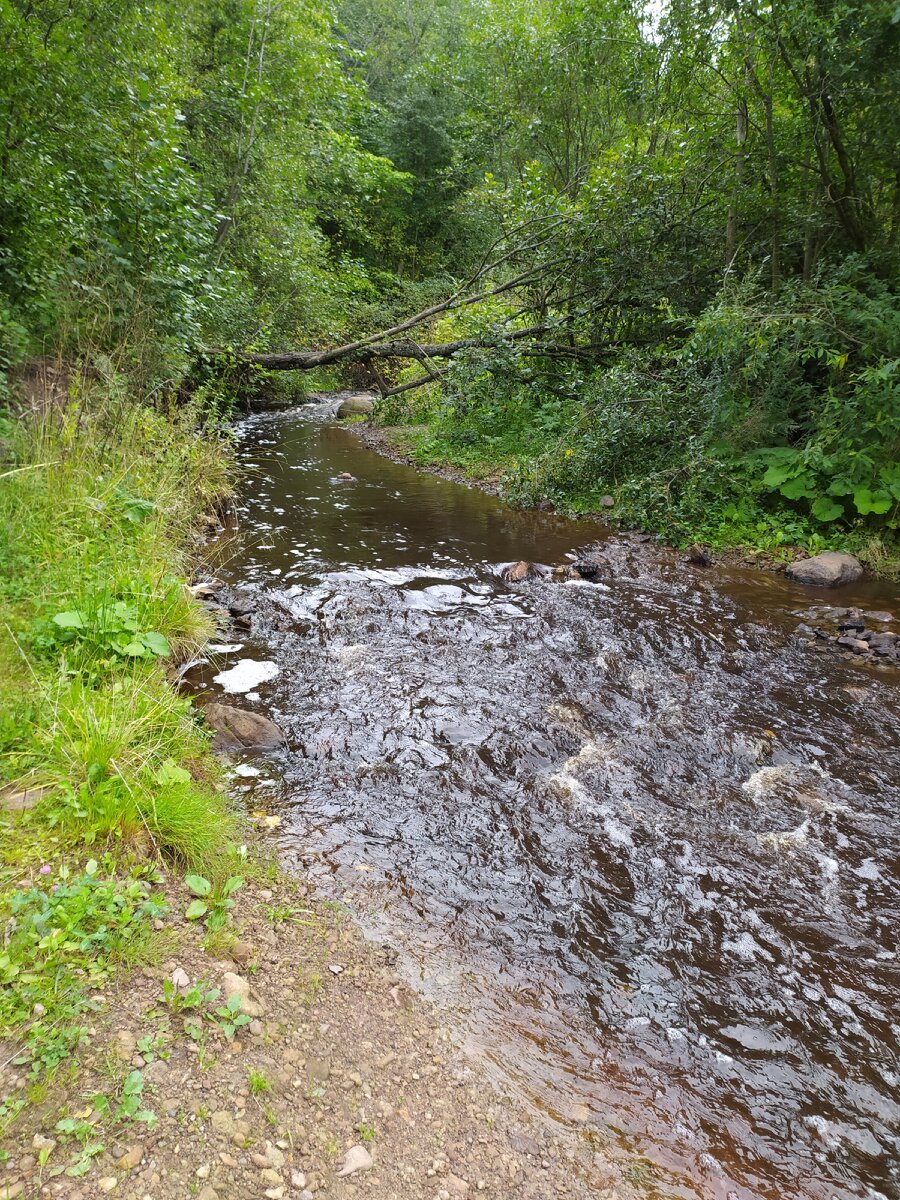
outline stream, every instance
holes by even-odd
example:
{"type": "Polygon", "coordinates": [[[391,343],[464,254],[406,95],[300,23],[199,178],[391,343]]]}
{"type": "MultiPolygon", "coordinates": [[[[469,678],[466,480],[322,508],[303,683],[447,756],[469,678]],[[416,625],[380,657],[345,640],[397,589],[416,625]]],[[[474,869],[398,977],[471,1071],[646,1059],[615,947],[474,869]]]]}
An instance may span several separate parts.
{"type": "Polygon", "coordinates": [[[612,569],[597,582],[503,582],[502,566],[521,559],[552,565],[605,533],[598,525],[509,508],[493,497],[383,459],[318,406],[251,415],[236,427],[244,483],[235,521],[218,540],[219,576],[254,599],[253,626],[189,676],[196,692],[271,715],[287,734],[286,752],[247,759],[238,780],[251,809],[278,814],[277,840],[288,864],[305,873],[321,894],[345,900],[369,935],[396,948],[408,979],[452,1014],[464,1039],[502,1085],[628,1162],[629,1177],[650,1196],[694,1200],[900,1198],[900,889],[900,712],[896,672],[798,640],[795,610],[811,603],[856,603],[900,613],[900,592],[872,581],[829,594],[789,584],[783,577],[733,566],[706,570],[633,538],[612,542],[612,569]]]}

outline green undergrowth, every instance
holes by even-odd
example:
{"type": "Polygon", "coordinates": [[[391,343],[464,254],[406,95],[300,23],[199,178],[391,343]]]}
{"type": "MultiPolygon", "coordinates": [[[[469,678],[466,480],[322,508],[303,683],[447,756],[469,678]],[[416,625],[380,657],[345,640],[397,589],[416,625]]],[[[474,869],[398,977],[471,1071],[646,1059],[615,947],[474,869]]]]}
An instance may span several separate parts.
{"type": "MultiPolygon", "coordinates": [[[[199,714],[174,687],[174,670],[214,632],[212,618],[185,587],[197,518],[227,500],[232,484],[228,436],[210,414],[192,406],[162,410],[137,402],[121,379],[94,371],[71,373],[65,394],[43,394],[40,404],[11,410],[0,421],[0,925],[8,933],[0,949],[0,1045],[35,1078],[57,1068],[77,1049],[93,988],[123,966],[146,960],[158,938],[152,922],[163,914],[152,887],[157,868],[200,871],[217,897],[234,873],[242,829],[199,714]]],[[[24,1095],[0,1106],[0,1124],[15,1117],[24,1095]]]]}
{"type": "MultiPolygon", "coordinates": [[[[380,402],[377,420],[399,428],[399,441],[417,462],[453,464],[474,478],[500,474],[503,497],[523,507],[546,503],[575,514],[596,513],[623,526],[655,532],[678,546],[699,540],[719,549],[738,547],[789,557],[798,550],[849,549],[880,576],[900,577],[900,322],[889,291],[846,272],[811,287],[786,287],[776,307],[750,283],[735,286],[695,319],[687,339],[624,353],[598,370],[526,357],[508,347],[465,352],[452,361],[441,382],[380,402]]],[[[458,333],[445,318],[440,334],[445,337],[458,333]]]]}

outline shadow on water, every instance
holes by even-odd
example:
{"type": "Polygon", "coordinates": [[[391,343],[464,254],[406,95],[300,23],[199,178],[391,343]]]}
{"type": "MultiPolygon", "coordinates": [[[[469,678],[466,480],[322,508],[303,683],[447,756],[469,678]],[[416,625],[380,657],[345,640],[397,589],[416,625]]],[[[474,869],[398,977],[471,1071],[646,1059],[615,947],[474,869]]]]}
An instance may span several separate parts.
{"type": "MultiPolygon", "coordinates": [[[[276,664],[242,702],[271,712],[286,731],[290,750],[246,786],[282,814],[281,846],[329,894],[347,896],[369,932],[395,945],[423,991],[460,1011],[468,1036],[498,1073],[551,1115],[578,1123],[598,1141],[644,1159],[649,1194],[695,1199],[896,1197],[900,1192],[900,1096],[898,974],[900,751],[896,674],[817,650],[795,639],[793,610],[811,594],[760,572],[691,569],[661,552],[622,544],[602,584],[503,583],[501,565],[522,558],[551,563],[598,534],[597,526],[508,509],[496,499],[381,459],[344,430],[302,411],[252,416],[239,427],[245,484],[238,529],[223,539],[228,581],[259,593],[252,641],[223,659],[226,666],[244,657],[276,664]]],[[[900,611],[898,593],[871,584],[840,598],[900,611]]],[[[198,672],[193,685],[217,693],[217,663],[198,672]]]]}

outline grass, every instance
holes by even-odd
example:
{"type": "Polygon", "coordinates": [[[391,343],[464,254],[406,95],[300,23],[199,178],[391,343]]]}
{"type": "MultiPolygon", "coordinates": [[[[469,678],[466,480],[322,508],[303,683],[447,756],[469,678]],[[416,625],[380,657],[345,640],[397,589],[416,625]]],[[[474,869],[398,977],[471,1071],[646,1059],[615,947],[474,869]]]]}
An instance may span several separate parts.
{"type": "Polygon", "coordinates": [[[226,498],[231,486],[226,441],[216,430],[198,431],[200,414],[187,408],[163,415],[134,401],[115,378],[90,381],[74,375],[68,397],[54,397],[37,417],[25,414],[3,422],[5,464],[0,485],[0,781],[49,787],[49,793],[20,825],[52,827],[77,840],[118,843],[214,868],[221,847],[234,832],[234,822],[205,732],[190,705],[170,685],[171,665],[192,655],[214,631],[212,619],[184,587],[196,518],[226,498]]]}
{"type": "MultiPolygon", "coordinates": [[[[77,1059],[94,1004],[92,992],[114,974],[162,957],[171,943],[171,930],[156,928],[164,909],[153,891],[157,863],[200,872],[222,886],[238,860],[233,846],[241,831],[206,729],[192,705],[173,688],[175,664],[195,654],[215,629],[213,620],[184,585],[197,547],[196,521],[226,501],[232,486],[228,436],[191,406],[162,411],[140,403],[117,376],[72,371],[66,395],[46,393],[30,408],[0,416],[0,785],[6,798],[26,787],[43,789],[35,806],[24,811],[7,811],[0,799],[0,924],[7,932],[0,954],[0,1039],[36,1080],[77,1059]]],[[[16,1097],[0,1103],[0,1128],[15,1119],[22,1103],[16,1097]]]]}
{"type": "Polygon", "coordinates": [[[263,1071],[252,1068],[248,1068],[247,1072],[248,1080],[248,1085],[251,1096],[257,1097],[268,1093],[272,1091],[274,1085],[268,1075],[263,1071]]]}

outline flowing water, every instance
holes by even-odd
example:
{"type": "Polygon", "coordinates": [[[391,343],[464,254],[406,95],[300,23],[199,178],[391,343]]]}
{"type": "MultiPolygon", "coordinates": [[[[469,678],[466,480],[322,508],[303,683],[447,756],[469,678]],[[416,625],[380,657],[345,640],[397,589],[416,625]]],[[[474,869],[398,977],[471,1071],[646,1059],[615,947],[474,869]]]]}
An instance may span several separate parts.
{"type": "MultiPolygon", "coordinates": [[[[281,847],[326,893],[347,898],[370,933],[395,946],[419,987],[456,1012],[468,1038],[507,1085],[631,1161],[630,1172],[652,1196],[719,1199],[893,1197],[900,1195],[900,1093],[898,971],[900,768],[897,674],[813,648],[795,637],[794,607],[828,599],[761,572],[693,568],[647,545],[613,541],[602,583],[503,582],[500,568],[518,558],[550,563],[598,536],[597,526],[508,509],[497,499],[382,459],[316,409],[252,415],[238,427],[245,480],[237,526],[222,538],[225,580],[257,595],[252,639],[230,646],[195,676],[194,686],[272,714],[287,732],[288,752],[255,762],[262,775],[243,780],[251,805],[281,814],[281,847]]],[[[839,598],[900,612],[898,593],[871,585],[839,598]]]]}

